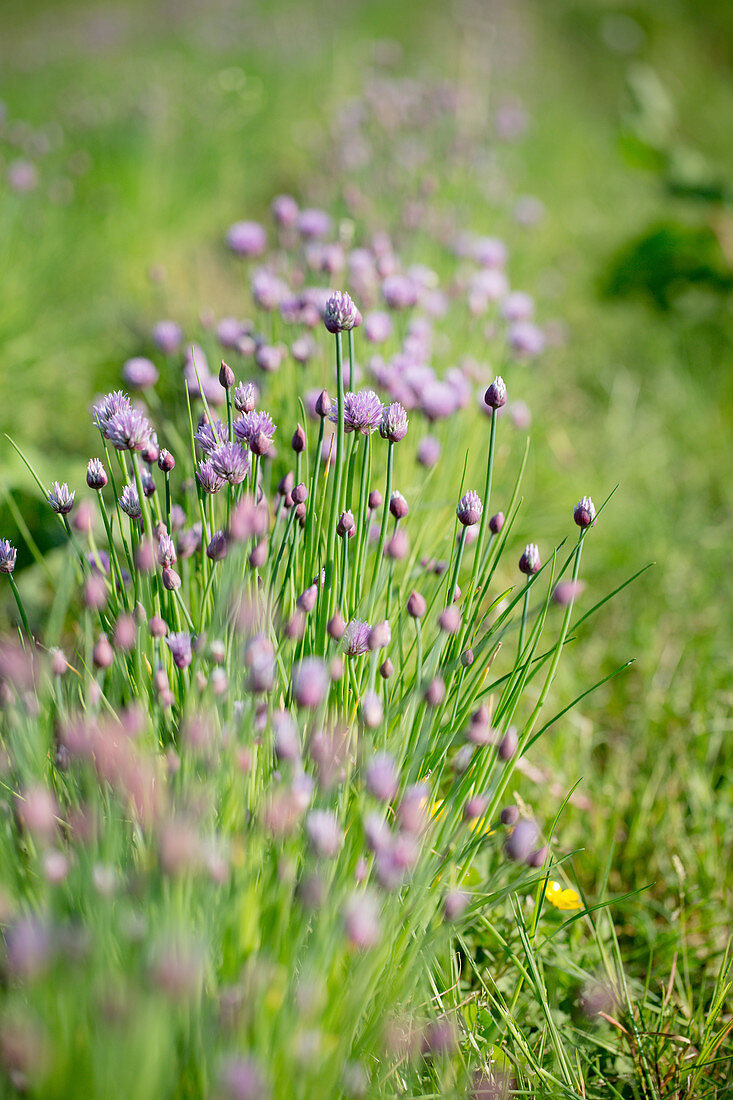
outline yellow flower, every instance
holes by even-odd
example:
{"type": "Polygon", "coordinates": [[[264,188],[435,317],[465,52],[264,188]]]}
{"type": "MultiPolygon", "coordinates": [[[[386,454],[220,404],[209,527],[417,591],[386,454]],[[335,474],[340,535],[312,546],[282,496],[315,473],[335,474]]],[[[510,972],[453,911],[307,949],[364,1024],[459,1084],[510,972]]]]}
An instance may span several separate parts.
{"type": "Polygon", "coordinates": [[[549,902],[558,909],[567,911],[583,909],[583,905],[579,895],[576,891],[570,888],[563,889],[560,883],[552,880],[548,885],[546,892],[546,897],[549,902]]]}

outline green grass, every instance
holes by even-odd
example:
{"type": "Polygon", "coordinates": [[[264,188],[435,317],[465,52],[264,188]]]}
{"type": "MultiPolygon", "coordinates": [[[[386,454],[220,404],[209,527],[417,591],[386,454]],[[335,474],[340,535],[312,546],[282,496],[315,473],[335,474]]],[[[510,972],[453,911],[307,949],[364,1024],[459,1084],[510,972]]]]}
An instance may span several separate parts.
{"type": "MultiPolygon", "coordinates": [[[[122,359],[143,345],[150,322],[169,314],[193,325],[199,307],[236,311],[239,294],[219,241],[229,221],[262,214],[272,193],[290,189],[304,198],[334,184],[322,162],[322,128],[334,102],[359,91],[378,38],[400,41],[407,71],[474,74],[478,92],[494,103],[508,90],[521,94],[533,118],[528,137],[498,153],[508,195],[530,193],[543,199],[547,216],[536,230],[521,230],[510,220],[511,201],[488,201],[476,174],[440,177],[440,196],[479,231],[505,233],[512,249],[511,282],[537,293],[541,319],[560,318],[568,340],[525,371],[518,384],[535,417],[521,533],[548,543],[563,531],[568,502],[589,491],[601,499],[619,482],[585,566],[590,601],[650,560],[656,565],[607,609],[597,633],[591,625],[558,678],[557,697],[570,698],[632,656],[636,663],[563,718],[530,758],[546,780],[522,779],[519,793],[545,817],[579,779],[581,796],[563,815],[562,835],[583,888],[593,898],[648,889],[610,907],[624,969],[640,1036],[618,1055],[619,1072],[645,1084],[619,1095],[689,1095],[654,1084],[653,1062],[677,1064],[678,1047],[653,1036],[667,1025],[703,1049],[704,1016],[728,936],[731,881],[730,623],[733,619],[729,563],[733,496],[729,480],[733,326],[729,298],[697,292],[663,313],[642,299],[604,300],[600,291],[611,258],[632,238],[660,219],[714,224],[730,242],[731,211],[700,208],[665,191],[660,176],[626,160],[621,139],[628,59],[609,52],[599,32],[609,4],[563,3],[498,10],[493,17],[437,4],[356,3],[315,8],[283,3],[245,15],[235,4],[185,9],[171,20],[134,3],[92,20],[102,40],[90,51],[87,36],[93,9],[81,4],[19,5],[0,47],[4,98],[12,118],[63,125],[64,147],[48,155],[40,193],[21,197],[0,191],[0,233],[5,261],[0,272],[0,426],[31,452],[44,477],[77,475],[93,436],[83,411],[92,393],[115,380],[122,359]],[[49,202],[46,188],[79,150],[90,159],[67,204],[49,202]],[[166,281],[150,285],[149,265],[163,264],[166,281]]],[[[732,182],[733,165],[723,120],[733,112],[733,89],[719,6],[701,20],[698,8],[680,3],[633,5],[647,38],[640,57],[661,76],[676,106],[675,141],[697,148],[732,182]]],[[[579,934],[560,961],[566,987],[556,995],[571,1021],[581,970],[599,956],[592,940],[579,934]]],[[[2,452],[2,482],[14,489],[43,548],[56,536],[31,502],[32,488],[7,447],[2,452]]],[[[598,937],[611,960],[616,948],[602,917],[598,937]]],[[[483,358],[477,331],[461,350],[483,358]]],[[[620,1050],[610,1024],[598,1040],[620,1050]]],[[[16,535],[6,510],[1,534],[16,535]]]]}

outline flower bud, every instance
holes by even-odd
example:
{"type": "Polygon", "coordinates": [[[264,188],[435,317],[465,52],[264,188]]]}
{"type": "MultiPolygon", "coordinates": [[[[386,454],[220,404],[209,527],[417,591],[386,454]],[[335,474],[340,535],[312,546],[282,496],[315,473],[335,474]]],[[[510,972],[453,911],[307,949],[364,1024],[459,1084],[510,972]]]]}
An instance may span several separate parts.
{"type": "Polygon", "coordinates": [[[426,602],[423,596],[414,590],[410,596],[407,603],[407,610],[409,615],[416,619],[422,618],[426,612],[427,606],[426,602]]]}
{"type": "Polygon", "coordinates": [[[296,454],[301,453],[305,450],[306,444],[306,439],[305,432],[301,424],[299,422],[291,440],[291,447],[296,454]]]}
{"type": "Polygon", "coordinates": [[[498,534],[503,527],[505,518],[503,512],[498,512],[489,519],[489,528],[492,534],[498,534]]]}
{"type": "Polygon", "coordinates": [[[106,635],[101,635],[94,647],[93,654],[93,661],[96,668],[103,669],[110,667],[114,660],[114,653],[111,645],[106,635]]]}
{"type": "Polygon", "coordinates": [[[316,401],[315,406],[316,413],[323,419],[327,418],[330,414],[332,409],[332,403],[327,391],[323,389],[316,401]]]}
{"type": "Polygon", "coordinates": [[[219,372],[219,384],[226,390],[231,389],[235,384],[235,378],[234,371],[222,359],[219,372]]]}
{"type": "Polygon", "coordinates": [[[389,510],[393,517],[398,520],[406,517],[409,512],[409,507],[403,495],[398,491],[394,491],[390,498],[389,510]]]}
{"type": "Polygon", "coordinates": [[[586,496],[579,501],[574,510],[573,517],[575,522],[581,529],[585,529],[590,526],[594,525],[596,518],[596,510],[591,498],[586,496]]]}
{"type": "Polygon", "coordinates": [[[378,509],[382,506],[383,500],[381,493],[377,490],[372,490],[369,495],[368,500],[368,508],[373,511],[378,509]]]}
{"type": "Polygon", "coordinates": [[[495,410],[502,407],[506,404],[507,396],[506,385],[501,377],[497,376],[485,392],[484,401],[486,405],[495,410]]]}
{"type": "Polygon", "coordinates": [[[379,672],[383,679],[387,680],[393,675],[394,669],[393,663],[390,658],[386,658],[379,668],[379,672]]]}
{"type": "Polygon", "coordinates": [[[541,566],[539,551],[536,544],[528,544],[525,549],[519,561],[519,568],[521,572],[529,576],[536,574],[539,570],[541,566]]]}
{"type": "Polygon", "coordinates": [[[296,505],[303,503],[307,500],[308,492],[306,485],[301,482],[293,487],[291,494],[293,500],[296,505]]]}
{"type": "Polygon", "coordinates": [[[175,468],[175,459],[171,452],[164,448],[159,451],[158,460],[158,465],[160,470],[165,473],[169,473],[175,468]]]}

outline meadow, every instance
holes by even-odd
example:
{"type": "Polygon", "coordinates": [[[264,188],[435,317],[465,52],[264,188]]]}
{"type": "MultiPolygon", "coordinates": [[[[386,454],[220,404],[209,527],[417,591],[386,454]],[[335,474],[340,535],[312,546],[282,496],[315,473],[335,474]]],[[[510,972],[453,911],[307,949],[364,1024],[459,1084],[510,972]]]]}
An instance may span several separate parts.
{"type": "Polygon", "coordinates": [[[1,519],[2,554],[3,680],[3,820],[0,913],[5,941],[1,1049],[6,1095],[58,1096],[523,1096],[724,1097],[733,1083],[730,962],[731,852],[730,716],[731,160],[722,120],[733,108],[730,18],[724,5],[602,5],[356,4],[315,9],[283,1],[275,5],[17,5],[2,40],[0,335],[1,519]],[[136,404],[102,398],[122,386],[136,404]]]}

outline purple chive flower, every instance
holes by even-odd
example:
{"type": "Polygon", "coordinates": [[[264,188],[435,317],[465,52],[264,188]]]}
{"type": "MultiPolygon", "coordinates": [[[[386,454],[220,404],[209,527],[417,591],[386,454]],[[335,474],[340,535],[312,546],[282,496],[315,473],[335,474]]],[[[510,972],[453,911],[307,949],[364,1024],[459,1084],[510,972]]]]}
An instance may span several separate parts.
{"type": "Polygon", "coordinates": [[[541,566],[540,554],[536,544],[527,544],[523,553],[519,561],[519,568],[521,572],[529,576],[538,572],[541,566]]]}
{"type": "Polygon", "coordinates": [[[88,464],[86,478],[89,487],[98,491],[104,488],[108,481],[107,475],[101,460],[97,459],[91,459],[88,464]]]}
{"type": "Polygon", "coordinates": [[[143,451],[148,443],[152,429],[147,417],[138,409],[129,406],[120,411],[112,414],[107,421],[103,433],[116,449],[122,451],[143,451]]]}
{"type": "Polygon", "coordinates": [[[524,819],[518,821],[505,841],[505,850],[510,859],[519,862],[523,862],[527,860],[535,848],[539,833],[537,827],[533,821],[524,819]]]}
{"type": "Polygon", "coordinates": [[[492,534],[498,534],[502,530],[505,519],[503,512],[498,512],[489,519],[489,527],[492,534]]]}
{"type": "Polygon", "coordinates": [[[156,347],[165,355],[173,355],[179,350],[183,339],[183,332],[181,328],[175,321],[169,320],[162,320],[154,326],[152,334],[153,341],[156,347]]]}
{"type": "Polygon", "coordinates": [[[367,339],[370,343],[384,343],[391,335],[393,330],[393,326],[391,318],[388,313],[379,310],[368,313],[364,319],[364,332],[367,339]]]}
{"type": "Polygon", "coordinates": [[[399,274],[393,274],[386,277],[382,283],[382,294],[386,303],[391,309],[400,310],[411,308],[417,303],[419,292],[418,284],[407,276],[399,274]]]}
{"type": "Polygon", "coordinates": [[[530,295],[522,291],[515,291],[508,294],[504,300],[501,307],[501,316],[508,321],[513,322],[530,320],[534,314],[534,302],[530,295]]]}
{"type": "Polygon", "coordinates": [[[342,539],[348,536],[350,538],[354,536],[355,532],[355,520],[352,511],[344,511],[339,518],[336,529],[337,535],[342,539]]]}
{"type": "Polygon", "coordinates": [[[427,609],[427,605],[424,597],[416,591],[413,591],[408,599],[407,608],[408,614],[415,619],[421,619],[425,614],[427,609]]]}
{"type": "Polygon", "coordinates": [[[292,678],[293,697],[298,705],[310,709],[316,708],[322,703],[330,688],[330,679],[327,667],[322,659],[315,657],[306,657],[293,667],[292,678]]]}
{"type": "Polygon", "coordinates": [[[393,517],[398,520],[405,518],[409,512],[409,506],[405,498],[399,491],[395,490],[390,497],[389,510],[393,517]]]}
{"type": "Polygon", "coordinates": [[[170,535],[166,532],[162,532],[159,537],[159,542],[157,554],[158,561],[161,566],[170,567],[177,559],[176,551],[174,543],[170,535]]]}
{"type": "Polygon", "coordinates": [[[396,796],[399,790],[399,775],[393,758],[385,753],[378,753],[370,762],[366,769],[366,785],[369,792],[376,798],[385,803],[390,803],[396,796]]]}
{"type": "Polygon", "coordinates": [[[585,496],[579,501],[574,510],[573,517],[576,524],[582,529],[584,529],[594,525],[596,518],[596,510],[592,500],[589,496],[585,496]]]}
{"type": "Polygon", "coordinates": [[[297,337],[293,342],[290,349],[293,358],[297,363],[306,364],[316,351],[315,343],[310,335],[297,337]]]}
{"type": "Polygon", "coordinates": [[[331,228],[331,218],[325,211],[314,208],[307,208],[300,211],[297,222],[300,234],[305,238],[311,239],[327,236],[331,228]]]}
{"type": "Polygon", "coordinates": [[[117,390],[105,395],[102,400],[93,406],[92,410],[93,420],[103,435],[107,438],[107,425],[112,416],[130,409],[130,400],[122,390],[117,390]]]}
{"type": "Polygon", "coordinates": [[[184,669],[190,665],[192,661],[192,643],[191,634],[184,632],[178,632],[176,633],[170,633],[166,636],[165,641],[169,648],[175,665],[179,669],[184,669]]]}
{"type": "Polygon", "coordinates": [[[291,228],[296,225],[298,221],[299,209],[296,200],[291,196],[287,194],[280,194],[273,199],[270,207],[272,215],[276,223],[282,228],[291,228]]]}
{"type": "Polygon", "coordinates": [[[328,331],[333,334],[353,329],[361,323],[361,316],[357,307],[347,292],[337,291],[330,294],[326,302],[324,314],[324,324],[328,331]]]}
{"type": "Polygon", "coordinates": [[[483,505],[477,492],[473,490],[468,490],[460,500],[456,510],[456,513],[460,522],[464,527],[468,527],[476,525],[481,518],[483,510],[483,505]]]}
{"type": "Polygon", "coordinates": [[[0,573],[8,574],[12,574],[15,568],[17,552],[16,548],[6,539],[0,539],[0,573]]]}
{"type": "Polygon", "coordinates": [[[208,456],[218,447],[227,441],[227,429],[220,419],[215,420],[212,425],[207,419],[203,419],[198,426],[194,436],[196,442],[204,454],[208,456]]]}
{"type": "Polygon", "coordinates": [[[407,432],[409,422],[406,411],[399,402],[394,402],[384,408],[381,422],[379,428],[382,437],[394,443],[403,440],[407,432]]]}
{"type": "Polygon", "coordinates": [[[347,936],[353,946],[359,950],[367,950],[377,945],[381,938],[380,906],[378,897],[374,893],[366,892],[356,892],[347,900],[344,910],[344,923],[347,936]]]}
{"type": "Polygon", "coordinates": [[[523,357],[532,357],[540,354],[545,349],[545,338],[541,329],[535,324],[529,321],[518,321],[510,326],[507,337],[510,346],[517,355],[523,357]]]}
{"type": "Polygon", "coordinates": [[[69,513],[73,507],[75,495],[75,491],[70,491],[67,483],[61,483],[54,481],[47,496],[48,501],[52,509],[56,514],[65,515],[69,513]]]}
{"type": "Polygon", "coordinates": [[[254,449],[253,445],[263,437],[267,442],[271,441],[276,430],[276,426],[268,413],[261,411],[244,412],[234,423],[234,432],[240,443],[247,444],[254,449]]]}
{"type": "Polygon", "coordinates": [[[419,442],[417,453],[417,460],[419,464],[425,468],[431,468],[437,464],[440,459],[442,449],[439,440],[432,436],[426,436],[419,442]]]}
{"type": "Polygon", "coordinates": [[[144,357],[132,357],[125,362],[122,369],[122,376],[127,385],[134,389],[143,389],[154,386],[157,382],[159,377],[157,368],[151,360],[144,357]]]}
{"type": "Polygon", "coordinates": [[[225,479],[219,475],[209,461],[201,461],[196,471],[196,477],[203,490],[208,494],[213,494],[219,492],[226,483],[225,479]]]}
{"type": "Polygon", "coordinates": [[[305,822],[305,830],[310,844],[315,854],[323,858],[335,858],[343,844],[343,834],[335,814],[330,811],[316,809],[309,812],[305,822]]]}
{"type": "Polygon", "coordinates": [[[388,620],[384,620],[371,628],[369,638],[369,649],[373,652],[386,647],[391,643],[391,628],[388,620]]]}
{"type": "Polygon", "coordinates": [[[207,556],[213,561],[221,561],[226,557],[228,549],[226,537],[223,531],[219,530],[213,534],[209,543],[206,549],[207,556]]]}
{"type": "Polygon", "coordinates": [[[255,355],[255,361],[257,366],[265,373],[275,373],[279,368],[283,360],[283,352],[280,346],[264,344],[261,344],[257,349],[255,355]]]}
{"type": "Polygon", "coordinates": [[[259,397],[259,390],[255,382],[250,382],[246,383],[240,382],[236,387],[233,393],[233,402],[236,409],[241,413],[250,413],[254,411],[259,397]]]}
{"type": "Polygon", "coordinates": [[[249,472],[251,461],[249,453],[243,449],[239,442],[227,442],[215,449],[210,455],[209,464],[217,475],[227,481],[232,485],[237,485],[242,483],[249,472]]]}
{"type": "Polygon", "coordinates": [[[567,606],[573,602],[577,597],[581,595],[585,588],[584,581],[579,581],[568,580],[559,582],[553,592],[553,600],[561,606],[567,606]]]}
{"type": "Polygon", "coordinates": [[[219,1087],[223,1100],[266,1100],[267,1090],[262,1072],[258,1065],[253,1060],[236,1057],[232,1057],[227,1060],[221,1068],[219,1075],[219,1087]]]}
{"type": "Polygon", "coordinates": [[[223,359],[221,363],[218,377],[220,386],[225,390],[229,390],[234,386],[236,381],[234,371],[223,359]]]}
{"type": "Polygon", "coordinates": [[[350,657],[362,655],[368,651],[369,647],[369,639],[371,628],[367,622],[359,620],[353,620],[347,625],[343,635],[343,646],[345,655],[350,657]]]}
{"type": "Polygon", "coordinates": [[[487,389],[484,396],[484,401],[487,406],[495,410],[500,408],[506,404],[507,396],[506,386],[501,376],[497,376],[487,389]]]}
{"type": "Polygon", "coordinates": [[[119,502],[121,509],[132,519],[141,519],[142,515],[140,502],[138,492],[136,486],[132,485],[126,485],[123,489],[119,502]]]}
{"type": "Polygon", "coordinates": [[[288,294],[288,289],[279,278],[263,267],[253,273],[250,285],[253,300],[258,307],[266,311],[271,311],[277,308],[288,294]]]}
{"type": "MultiPolygon", "coordinates": [[[[366,435],[378,428],[382,420],[383,412],[383,406],[377,394],[372,390],[362,390],[356,393],[348,390],[344,396],[344,429],[346,433],[358,431],[366,435]]],[[[333,422],[338,422],[338,411],[333,408],[329,418],[333,422]]]]}
{"type": "Polygon", "coordinates": [[[264,253],[267,247],[267,237],[265,229],[258,223],[251,221],[240,221],[232,225],[227,232],[226,239],[227,247],[237,256],[248,258],[260,256],[264,253]]]}

